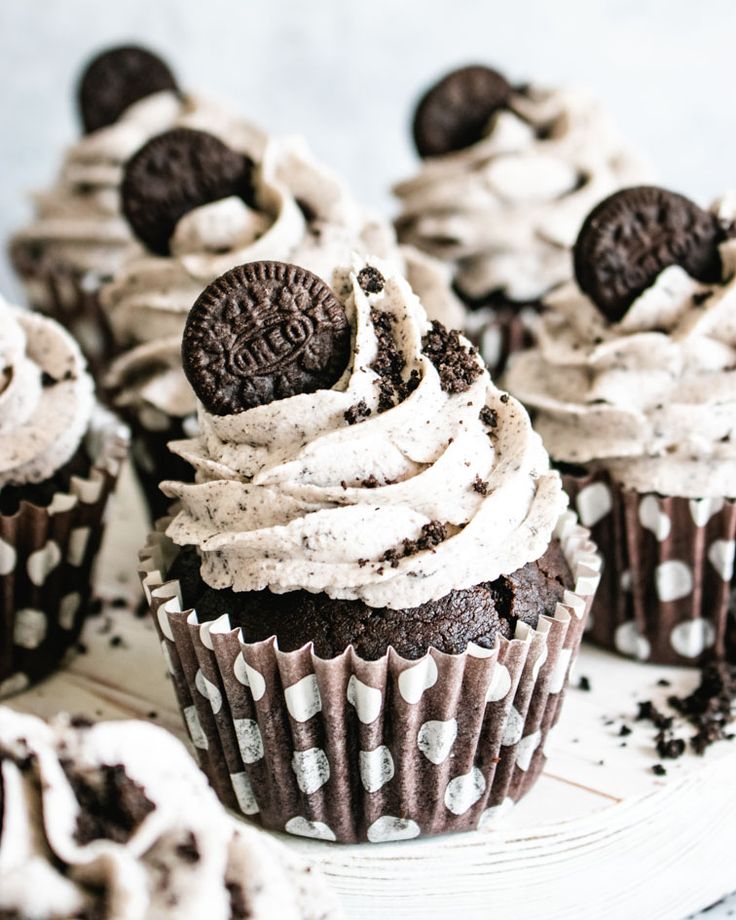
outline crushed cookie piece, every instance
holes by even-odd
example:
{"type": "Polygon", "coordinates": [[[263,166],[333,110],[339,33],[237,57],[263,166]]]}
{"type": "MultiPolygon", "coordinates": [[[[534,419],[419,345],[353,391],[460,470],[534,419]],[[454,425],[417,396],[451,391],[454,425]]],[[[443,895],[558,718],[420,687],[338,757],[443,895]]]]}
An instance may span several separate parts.
{"type": "Polygon", "coordinates": [[[652,766],[651,769],[654,774],[658,776],[666,776],[667,772],[666,768],[662,764],[658,763],[652,766]]]}
{"type": "Polygon", "coordinates": [[[384,277],[380,271],[372,266],[366,266],[360,270],[357,276],[358,284],[365,293],[370,294],[380,293],[384,288],[386,282],[384,277]]]}
{"type": "Polygon", "coordinates": [[[365,400],[361,399],[360,401],[346,410],[343,417],[350,426],[366,419],[372,414],[372,410],[368,406],[365,400]]]}
{"type": "Polygon", "coordinates": [[[416,389],[420,381],[419,370],[413,369],[406,381],[403,376],[406,365],[405,359],[395,341],[392,328],[394,320],[390,313],[373,308],[371,312],[371,319],[373,323],[378,343],[377,355],[369,367],[378,375],[379,398],[377,411],[381,413],[390,409],[404,400],[416,389]]]}
{"type": "Polygon", "coordinates": [[[461,342],[459,333],[455,330],[449,330],[437,321],[432,321],[430,330],[423,338],[422,343],[423,351],[434,365],[438,372],[442,389],[452,394],[465,392],[483,372],[483,368],[478,359],[478,354],[476,349],[461,342]]]}
{"type": "Polygon", "coordinates": [[[482,480],[480,476],[476,475],[475,479],[472,486],[473,490],[483,496],[487,496],[489,489],[489,485],[487,481],[482,480]]]}
{"type": "Polygon", "coordinates": [[[496,411],[485,405],[480,411],[479,416],[481,422],[491,429],[495,429],[498,424],[498,416],[496,411]]]}
{"type": "Polygon", "coordinates": [[[433,549],[447,538],[447,525],[435,520],[423,525],[420,537],[416,540],[404,539],[400,547],[387,550],[381,557],[381,561],[390,563],[393,568],[398,567],[400,560],[424,551],[433,549]]]}

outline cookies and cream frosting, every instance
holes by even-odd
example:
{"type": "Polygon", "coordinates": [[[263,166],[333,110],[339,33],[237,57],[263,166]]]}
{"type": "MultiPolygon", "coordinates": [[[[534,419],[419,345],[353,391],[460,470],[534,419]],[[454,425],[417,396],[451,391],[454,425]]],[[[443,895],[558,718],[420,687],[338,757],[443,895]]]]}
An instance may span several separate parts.
{"type": "Polygon", "coordinates": [[[341,913],[318,875],[265,834],[230,819],[181,743],[161,729],[145,722],[73,723],[63,717],[50,723],[0,707],[0,915],[42,920],[60,920],[92,916],[114,920],[137,920],[251,917],[255,920],[333,920],[341,913]]]}
{"type": "Polygon", "coordinates": [[[433,316],[450,323],[458,317],[459,305],[450,289],[448,272],[443,265],[410,247],[398,247],[391,227],[365,211],[333,174],[316,162],[300,138],[273,138],[260,156],[254,149],[244,149],[257,164],[254,171],[255,207],[234,196],[193,209],[179,220],[171,241],[171,257],[148,256],[128,261],[116,280],[102,289],[101,300],[117,343],[127,351],[113,366],[107,383],[116,390],[119,407],[134,410],[146,426],[168,428],[167,419],[194,415],[197,406],[181,369],[181,336],[187,314],[204,287],[227,270],[247,262],[266,259],[297,263],[329,281],[336,266],[348,263],[354,251],[394,259],[427,301],[433,316]]]}
{"type": "MultiPolygon", "coordinates": [[[[610,323],[572,281],[548,298],[549,309],[539,331],[539,347],[515,358],[504,382],[534,413],[536,426],[554,460],[606,469],[628,489],[689,498],[736,496],[736,241],[731,238],[720,246],[723,271],[722,283],[705,284],[693,279],[679,265],[666,268],[649,288],[634,301],[620,322],[610,323]]],[[[725,225],[736,219],[736,198],[730,197],[713,208],[725,225]]]]}
{"type": "Polygon", "coordinates": [[[196,468],[196,483],[165,482],[163,492],[182,504],[167,533],[178,545],[196,545],[201,557],[201,575],[209,586],[250,592],[267,587],[276,594],[301,589],[346,599],[359,599],[376,607],[408,608],[511,572],[543,555],[565,502],[558,475],[550,471],[548,457],[521,404],[495,387],[477,354],[466,352],[472,383],[455,393],[426,351],[425,337],[433,330],[418,299],[400,274],[377,262],[386,279],[381,292],[366,294],[357,280],[364,263],[356,259],[351,270],[337,273],[333,286],[353,329],[353,358],[334,388],[290,397],[232,415],[216,416],[199,407],[200,436],[172,444],[172,449],[196,468]],[[387,324],[397,353],[404,362],[402,387],[388,406],[379,372],[387,324]],[[427,549],[421,535],[438,523],[445,529],[443,539],[427,549]]]}
{"type": "MultiPolygon", "coordinates": [[[[51,188],[34,196],[34,216],[30,224],[15,235],[12,242],[19,270],[33,284],[34,269],[24,270],[24,250],[35,250],[42,267],[62,266],[96,288],[104,278],[111,278],[127,258],[142,251],[120,210],[120,188],[125,162],[150,138],[175,126],[184,126],[209,130],[227,139],[244,140],[256,145],[262,144],[262,136],[258,130],[240,121],[213,103],[193,96],[180,96],[173,91],[163,91],[149,96],[131,105],[117,122],[80,138],[68,149],[58,178],[51,188]]],[[[33,296],[43,297],[44,287],[38,284],[33,296]]]]}
{"type": "Polygon", "coordinates": [[[0,298],[0,487],[40,482],[48,479],[75,454],[88,428],[94,405],[94,388],[79,347],[72,337],[53,320],[12,307],[0,298]]]}
{"type": "Polygon", "coordinates": [[[571,278],[570,250],[583,220],[594,204],[614,190],[642,180],[647,169],[623,144],[601,105],[581,90],[530,88],[513,92],[508,106],[492,115],[485,138],[469,148],[424,160],[417,176],[395,186],[402,207],[397,223],[401,239],[453,264],[456,284],[463,296],[475,301],[498,291],[515,302],[535,301],[558,284],[571,278]]]}

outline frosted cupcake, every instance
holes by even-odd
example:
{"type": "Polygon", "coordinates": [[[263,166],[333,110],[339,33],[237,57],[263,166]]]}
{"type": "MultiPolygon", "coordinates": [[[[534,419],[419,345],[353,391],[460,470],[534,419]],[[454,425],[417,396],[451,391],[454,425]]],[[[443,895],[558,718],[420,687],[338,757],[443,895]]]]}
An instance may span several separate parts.
{"type": "Polygon", "coordinates": [[[575,247],[576,283],[571,282],[547,300],[550,308],[541,327],[538,348],[514,359],[506,379],[510,390],[528,405],[552,458],[566,471],[565,482],[584,524],[591,527],[605,559],[603,579],[593,612],[591,636],[600,644],[644,660],[663,663],[699,663],[705,656],[733,656],[732,590],[736,518],[736,293],[733,279],[736,262],[736,245],[732,229],[736,211],[733,199],[725,199],[708,212],[679,195],[654,187],[628,189],[602,202],[586,220],[575,247]]]}
{"type": "Polygon", "coordinates": [[[266,835],[231,820],[181,744],[160,728],[137,721],[97,723],[61,717],[50,723],[0,707],[0,914],[4,917],[62,920],[89,918],[128,920],[176,916],[177,920],[251,918],[258,920],[334,920],[342,915],[319,875],[266,835]]]}
{"type": "Polygon", "coordinates": [[[530,344],[545,294],[571,277],[570,250],[585,215],[595,203],[616,189],[646,177],[647,169],[623,142],[600,103],[581,90],[510,85],[500,73],[483,66],[469,66],[448,74],[425,94],[417,106],[413,129],[415,143],[423,164],[416,176],[394,187],[402,208],[396,223],[400,238],[451,264],[456,290],[468,307],[466,330],[478,344],[493,374],[502,372],[509,354],[530,344]]]}
{"type": "Polygon", "coordinates": [[[212,104],[181,92],[168,66],[151,52],[139,47],[126,46],[107,50],[93,59],[84,70],[78,88],[78,107],[84,135],[67,150],[58,178],[50,188],[34,196],[34,219],[13,237],[10,246],[12,263],[25,285],[30,304],[60,321],[73,332],[96,369],[103,364],[111,344],[108,331],[95,297],[102,282],[113,277],[126,258],[140,249],[120,211],[119,190],[124,162],[151,137],[176,124],[230,125],[233,119],[212,104]]]}
{"type": "Polygon", "coordinates": [[[107,380],[115,401],[134,429],[134,458],[154,520],[166,511],[166,500],[157,488],[164,477],[186,478],[188,469],[168,452],[167,443],[195,431],[196,401],[181,368],[181,338],[187,313],[204,287],[230,267],[259,258],[293,260],[329,279],[335,267],[347,263],[354,251],[375,253],[393,259],[422,293],[434,315],[451,321],[461,312],[443,265],[411,248],[398,249],[392,229],[359,206],[342,183],[313,159],[303,142],[293,138],[272,139],[265,146],[237,144],[237,138],[216,138],[203,132],[179,130],[156,137],[129,163],[123,187],[124,207],[132,226],[149,251],[149,255],[129,261],[100,297],[118,348],[125,352],[113,365],[107,380]],[[161,159],[174,164],[171,169],[161,170],[161,159]]]}
{"type": "Polygon", "coordinates": [[[103,515],[127,447],[127,432],[112,416],[96,407],[93,384],[77,344],[63,328],[48,318],[15,309],[0,300],[0,627],[3,637],[0,647],[0,695],[14,692],[52,671],[79,635],[91,591],[91,570],[103,534],[103,515]]]}
{"type": "Polygon", "coordinates": [[[182,349],[185,371],[200,399],[200,434],[171,448],[197,470],[196,483],[165,482],[162,489],[182,510],[151,538],[141,557],[144,583],[195,748],[224,801],[271,828],[326,840],[383,842],[478,827],[506,810],[530,788],[544,764],[544,739],[558,715],[562,692],[598,577],[594,549],[568,512],[560,483],[521,405],[495,387],[469,342],[429,320],[406,281],[386,263],[360,261],[335,275],[332,289],[305,269],[274,262],[251,263],[225,274],[202,293],[188,318],[182,349]]]}

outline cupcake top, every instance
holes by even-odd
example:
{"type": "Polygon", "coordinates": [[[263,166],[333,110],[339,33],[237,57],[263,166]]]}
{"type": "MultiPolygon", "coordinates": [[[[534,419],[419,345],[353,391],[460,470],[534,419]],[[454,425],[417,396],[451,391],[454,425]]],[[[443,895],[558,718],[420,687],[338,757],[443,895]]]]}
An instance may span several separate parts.
{"type": "Polygon", "coordinates": [[[299,589],[396,609],[412,607],[511,572],[542,556],[566,502],[557,473],[550,472],[548,458],[521,405],[495,387],[476,352],[462,337],[428,318],[408,283],[390,265],[356,259],[351,268],[336,273],[333,289],[304,269],[278,263],[252,263],[228,273],[202,293],[188,319],[182,351],[186,373],[203,404],[199,409],[200,436],[172,444],[172,449],[196,468],[196,484],[165,482],[164,493],[181,501],[181,509],[167,531],[176,544],[196,546],[201,557],[201,577],[210,587],[281,593],[299,589]]]}
{"type": "Polygon", "coordinates": [[[58,323],[45,317],[12,307],[0,298],[0,487],[43,482],[66,464],[76,452],[88,428],[94,405],[94,387],[78,345],[58,323]]]}
{"type": "Polygon", "coordinates": [[[104,52],[90,63],[82,75],[79,87],[80,118],[87,132],[66,151],[59,176],[50,188],[34,196],[34,218],[10,241],[14,262],[21,275],[30,275],[60,265],[96,285],[113,276],[126,257],[141,250],[120,212],[120,187],[125,161],[151,137],[177,124],[208,128],[237,139],[242,134],[256,144],[259,132],[208,101],[181,92],[165,63],[145,49],[125,47],[104,52]]]}
{"type": "Polygon", "coordinates": [[[445,318],[457,315],[457,306],[445,267],[407,246],[400,251],[391,228],[359,206],[340,180],[314,160],[303,140],[296,138],[271,138],[262,150],[260,144],[220,145],[203,132],[173,131],[152,140],[128,166],[123,206],[150,246],[166,254],[130,260],[113,283],[105,286],[100,297],[118,345],[127,351],[114,363],[107,382],[115,392],[118,406],[134,410],[144,426],[166,429],[168,418],[194,416],[196,403],[181,369],[180,344],[186,316],[204,287],[232,266],[263,258],[293,261],[329,280],[335,267],[347,263],[355,250],[389,258],[404,270],[426,297],[434,314],[445,318]],[[166,183],[151,179],[148,166],[165,152],[177,151],[177,169],[167,176],[166,183]],[[246,164],[247,177],[241,174],[236,159],[246,164]],[[207,169],[201,169],[201,157],[206,157],[207,169]],[[187,168],[181,168],[181,159],[187,159],[187,168]]]}
{"type": "Polygon", "coordinates": [[[454,264],[456,287],[466,300],[483,302],[498,296],[520,303],[537,300],[554,286],[570,278],[569,252],[584,217],[595,203],[615,189],[641,179],[647,170],[622,142],[601,104],[581,90],[532,86],[512,87],[501,75],[486,67],[468,67],[451,73],[429,90],[418,105],[414,127],[415,140],[423,162],[416,176],[394,187],[402,208],[396,225],[401,239],[454,264]]]}
{"type": "Polygon", "coordinates": [[[165,918],[216,918],[251,917],[255,920],[331,920],[340,912],[318,876],[266,835],[230,819],[183,746],[164,730],[144,722],[91,723],[61,718],[50,723],[0,707],[0,913],[4,916],[32,917],[41,920],[92,917],[126,920],[165,918]]]}
{"type": "Polygon", "coordinates": [[[736,472],[736,239],[732,238],[736,209],[736,197],[726,197],[707,212],[683,197],[658,188],[642,187],[623,191],[602,202],[586,220],[575,247],[576,282],[569,283],[548,298],[549,310],[539,332],[539,347],[515,358],[506,379],[509,388],[535,413],[535,423],[553,459],[605,469],[626,487],[637,491],[692,498],[735,496],[736,472]]]}

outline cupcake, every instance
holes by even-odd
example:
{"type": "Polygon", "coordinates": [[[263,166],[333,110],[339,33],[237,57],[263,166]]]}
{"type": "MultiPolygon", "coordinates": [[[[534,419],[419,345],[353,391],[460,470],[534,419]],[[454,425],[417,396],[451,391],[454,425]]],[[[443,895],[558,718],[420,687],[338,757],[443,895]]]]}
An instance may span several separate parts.
{"type": "Polygon", "coordinates": [[[544,296],[555,286],[570,279],[570,250],[585,215],[596,202],[620,187],[647,177],[643,163],[625,146],[600,103],[581,90],[510,85],[500,73],[483,66],[468,66],[448,74],[424,95],[417,106],[413,127],[414,142],[422,162],[418,175],[394,187],[402,208],[396,223],[400,238],[451,264],[456,290],[468,309],[465,325],[468,334],[479,346],[493,374],[502,372],[509,354],[527,346],[532,342],[544,296]]]}
{"type": "Polygon", "coordinates": [[[482,361],[467,340],[427,317],[410,285],[388,264],[358,260],[334,274],[332,288],[304,268],[273,262],[250,263],[230,271],[201,293],[188,318],[181,348],[185,372],[200,400],[198,436],[172,445],[173,450],[196,469],[196,483],[166,481],[162,490],[180,505],[175,519],[162,522],[142,553],[141,575],[186,723],[202,765],[224,802],[274,829],[329,841],[374,843],[476,828],[505,811],[531,787],[544,762],[544,741],[559,712],[562,692],[599,576],[594,548],[571,514],[559,480],[522,406],[493,385],[482,361]]]}
{"type": "Polygon", "coordinates": [[[529,408],[552,459],[558,463],[583,524],[590,527],[605,559],[602,582],[593,611],[591,637],[600,644],[640,659],[663,664],[697,664],[707,656],[734,657],[733,590],[736,478],[736,241],[733,237],[736,201],[728,197],[708,212],[681,196],[656,187],[636,187],[606,198],[586,219],[574,248],[576,278],[550,297],[537,348],[514,358],[505,382],[529,408]]]}
{"type": "Polygon", "coordinates": [[[57,319],[74,333],[95,370],[104,365],[111,344],[109,332],[95,297],[103,281],[114,276],[127,257],[140,249],[120,211],[119,189],[124,162],[149,138],[178,123],[216,125],[233,121],[214,105],[181,92],[168,66],[153,53],[137,46],[112,48],[95,57],[87,66],[80,79],[77,96],[83,136],[67,150],[59,175],[52,186],[34,197],[34,215],[31,223],[14,236],[10,245],[11,262],[26,287],[29,304],[57,319]]]}
{"type": "Polygon", "coordinates": [[[104,513],[127,448],[127,431],[110,414],[96,406],[93,386],[78,345],[60,325],[45,317],[15,309],[0,300],[0,631],[0,696],[17,691],[52,671],[77,638],[87,611],[92,566],[102,538],[104,513]]]}
{"type": "Polygon", "coordinates": [[[0,707],[0,916],[32,920],[138,920],[168,917],[270,920],[334,920],[342,915],[319,875],[262,832],[237,824],[227,815],[182,745],[165,731],[146,722],[129,721],[93,723],[61,716],[50,723],[0,707]]]}
{"type": "Polygon", "coordinates": [[[133,457],[153,519],[167,512],[167,501],[158,490],[162,478],[189,478],[191,468],[170,454],[167,443],[195,432],[197,403],[181,369],[181,337],[188,312],[203,289],[228,268],[260,258],[294,261],[328,278],[336,266],[348,263],[354,251],[375,253],[393,259],[422,294],[435,317],[452,320],[459,314],[459,305],[450,288],[448,271],[437,261],[410,248],[398,249],[392,229],[359,206],[342,183],[313,159],[302,140],[291,138],[271,139],[262,150],[260,144],[230,146],[239,139],[215,137],[205,132],[179,129],[153,139],[128,164],[123,185],[123,208],[150,255],[130,261],[101,293],[102,306],[122,356],[113,364],[107,380],[115,404],[134,428],[133,457]],[[161,159],[175,165],[161,173],[161,159]]]}

